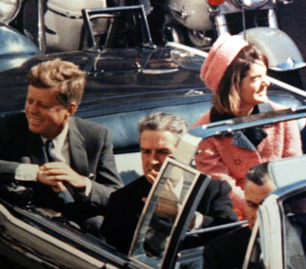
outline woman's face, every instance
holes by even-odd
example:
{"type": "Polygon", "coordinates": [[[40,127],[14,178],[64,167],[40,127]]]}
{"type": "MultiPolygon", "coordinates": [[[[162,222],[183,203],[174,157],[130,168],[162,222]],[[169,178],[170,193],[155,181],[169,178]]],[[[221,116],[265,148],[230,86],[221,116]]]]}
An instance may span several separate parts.
{"type": "Polygon", "coordinates": [[[259,61],[251,64],[250,69],[245,77],[242,81],[240,89],[241,101],[241,115],[247,115],[251,113],[253,109],[257,104],[264,103],[268,101],[267,93],[267,89],[270,84],[270,82],[267,76],[267,67],[263,62],[259,61]]]}

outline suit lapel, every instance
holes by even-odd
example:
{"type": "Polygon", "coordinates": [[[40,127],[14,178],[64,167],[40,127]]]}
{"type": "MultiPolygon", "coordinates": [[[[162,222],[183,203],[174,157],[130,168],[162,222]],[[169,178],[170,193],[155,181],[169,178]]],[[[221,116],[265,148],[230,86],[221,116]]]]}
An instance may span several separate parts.
{"type": "Polygon", "coordinates": [[[69,142],[70,158],[71,166],[74,170],[83,175],[86,176],[89,174],[88,167],[88,162],[87,153],[84,146],[84,138],[80,132],[78,128],[74,118],[69,119],[69,134],[68,132],[69,142]]]}

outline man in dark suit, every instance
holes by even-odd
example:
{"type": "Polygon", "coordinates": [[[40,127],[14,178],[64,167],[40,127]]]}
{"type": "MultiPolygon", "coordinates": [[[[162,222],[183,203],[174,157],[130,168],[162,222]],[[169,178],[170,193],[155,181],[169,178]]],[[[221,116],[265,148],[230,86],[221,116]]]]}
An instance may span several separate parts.
{"type": "MultiPolygon", "coordinates": [[[[267,163],[263,163],[251,169],[246,176],[245,187],[245,198],[246,202],[245,209],[245,214],[249,223],[249,225],[237,229],[225,235],[218,238],[207,245],[204,251],[204,269],[223,269],[242,268],[251,234],[254,225],[257,218],[257,212],[265,197],[270,193],[275,190],[274,184],[268,172],[267,163]]],[[[256,241],[248,268],[263,268],[260,258],[261,249],[258,242],[256,241]]]]}
{"type": "MultiPolygon", "coordinates": [[[[138,221],[144,206],[144,200],[148,195],[155,179],[161,167],[167,156],[172,156],[180,138],[187,130],[187,123],[182,119],[170,114],[158,112],[149,115],[139,124],[140,142],[141,153],[144,175],[128,185],[117,191],[111,194],[104,223],[101,228],[101,234],[105,237],[107,242],[125,253],[129,250],[138,221]]],[[[199,206],[191,228],[195,229],[203,227],[208,227],[229,222],[236,221],[237,217],[232,210],[232,204],[228,195],[231,189],[227,183],[222,181],[212,180],[209,185],[199,206]]]]}
{"type": "Polygon", "coordinates": [[[63,213],[69,218],[82,225],[84,221],[97,215],[96,209],[104,208],[111,192],[123,185],[116,170],[112,148],[111,137],[109,131],[101,126],[82,119],[72,117],[75,113],[82,98],[85,86],[85,72],[81,71],[78,66],[70,62],[55,59],[51,61],[43,62],[33,67],[29,73],[28,78],[29,83],[25,106],[25,115],[21,115],[11,122],[6,123],[6,127],[1,136],[0,144],[0,173],[2,177],[11,180],[16,180],[20,183],[33,188],[33,200],[36,205],[50,208],[63,213]]]}

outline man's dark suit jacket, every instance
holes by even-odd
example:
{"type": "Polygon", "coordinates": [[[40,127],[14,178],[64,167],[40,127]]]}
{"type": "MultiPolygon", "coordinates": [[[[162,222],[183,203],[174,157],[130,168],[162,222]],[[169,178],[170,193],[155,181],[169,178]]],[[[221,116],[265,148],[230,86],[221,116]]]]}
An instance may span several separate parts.
{"type": "Polygon", "coordinates": [[[238,269],[242,268],[248,245],[251,234],[251,230],[247,227],[243,227],[235,230],[218,238],[207,245],[204,250],[204,269],[238,269]]]}
{"type": "MultiPolygon", "coordinates": [[[[75,199],[75,203],[66,205],[60,200],[58,196],[50,187],[38,182],[34,182],[20,183],[34,188],[34,203],[40,206],[54,209],[65,213],[67,217],[77,222],[82,221],[96,214],[98,207],[101,215],[101,208],[103,209],[106,204],[111,192],[123,185],[119,176],[116,170],[110,133],[107,129],[97,124],[78,118],[72,117],[69,121],[69,131],[70,165],[76,172],[84,176],[91,176],[93,186],[92,191],[88,197],[85,196],[85,192],[76,189],[72,189],[73,195],[75,199]]],[[[47,159],[46,154],[42,140],[39,135],[29,131],[27,121],[24,114],[20,114],[12,120],[2,124],[2,131],[0,135],[0,174],[2,179],[13,180],[17,166],[26,158],[33,164],[43,165],[47,159]]]]}
{"type": "MultiPolygon", "coordinates": [[[[126,186],[112,193],[110,197],[104,222],[101,228],[101,234],[106,240],[110,244],[124,252],[128,252],[129,250],[138,221],[144,206],[143,198],[148,196],[149,193],[152,186],[143,175],[142,176],[126,186]]],[[[197,211],[204,215],[204,220],[203,227],[209,227],[230,222],[236,221],[237,217],[232,210],[232,203],[228,195],[231,189],[226,181],[212,180],[209,185],[197,209],[197,211]]]]}

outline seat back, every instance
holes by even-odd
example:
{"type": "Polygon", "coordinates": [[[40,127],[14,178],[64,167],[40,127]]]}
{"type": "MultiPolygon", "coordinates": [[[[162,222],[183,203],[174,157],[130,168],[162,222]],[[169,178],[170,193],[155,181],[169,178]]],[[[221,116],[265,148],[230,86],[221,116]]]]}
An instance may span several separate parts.
{"type": "MultiPolygon", "coordinates": [[[[148,108],[144,108],[137,110],[122,112],[114,114],[98,116],[90,119],[95,122],[102,124],[111,130],[113,138],[115,158],[116,160],[117,168],[125,183],[129,183],[143,173],[139,149],[139,145],[138,122],[148,114],[159,111],[174,114],[181,117],[187,121],[190,126],[211,108],[211,98],[206,96],[198,96],[198,97],[188,102],[179,104],[163,104],[161,101],[159,106],[148,108]]],[[[275,93],[271,92],[270,99],[275,102],[288,107],[299,106],[301,103],[292,96],[280,93],[275,93]]],[[[303,137],[301,138],[306,140],[306,131],[302,132],[303,137]]]]}

